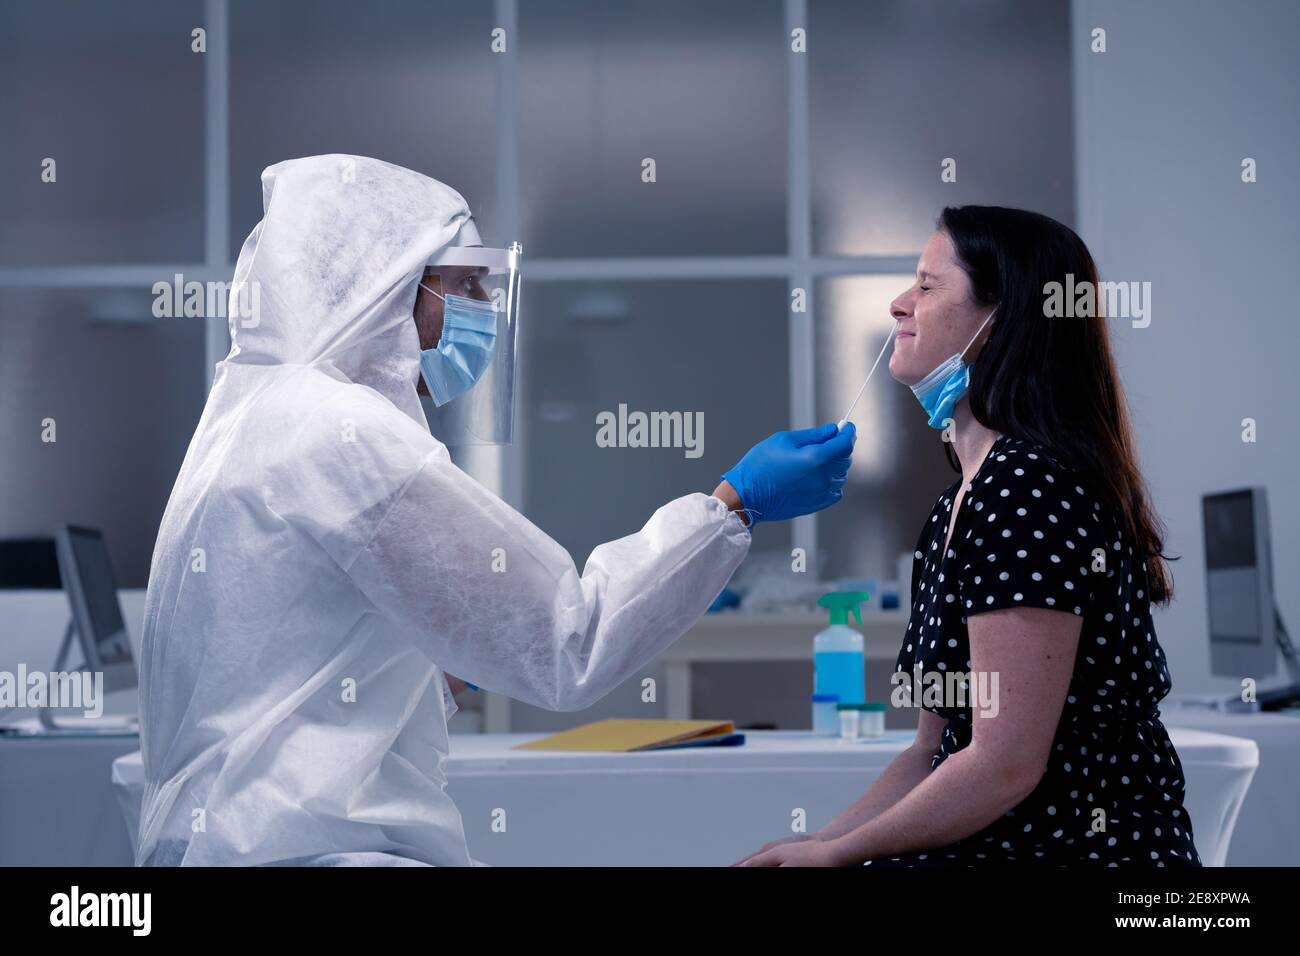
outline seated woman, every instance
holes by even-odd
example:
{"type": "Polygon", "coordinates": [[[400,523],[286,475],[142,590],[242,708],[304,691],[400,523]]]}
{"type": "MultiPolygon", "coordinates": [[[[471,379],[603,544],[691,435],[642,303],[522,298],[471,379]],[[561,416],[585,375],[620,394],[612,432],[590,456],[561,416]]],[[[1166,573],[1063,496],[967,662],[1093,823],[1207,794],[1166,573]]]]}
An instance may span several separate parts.
{"type": "Polygon", "coordinates": [[[1104,316],[1056,318],[1045,305],[1050,283],[1098,281],[1096,266],[1075,232],[1047,217],[1011,208],[946,208],[921,257],[915,283],[890,305],[898,336],[889,367],[894,378],[913,387],[961,478],[942,492],[921,529],[912,570],[911,614],[894,677],[962,672],[964,689],[980,685],[997,690],[993,706],[956,697],[924,703],[915,744],[896,758],[863,796],[816,834],[776,841],[740,862],[745,865],[974,866],[996,864],[1199,866],[1178,756],[1160,719],[1157,704],[1172,688],[1150,614],[1150,602],[1167,603],[1172,593],[1160,528],[1143,486],[1104,316]]]}

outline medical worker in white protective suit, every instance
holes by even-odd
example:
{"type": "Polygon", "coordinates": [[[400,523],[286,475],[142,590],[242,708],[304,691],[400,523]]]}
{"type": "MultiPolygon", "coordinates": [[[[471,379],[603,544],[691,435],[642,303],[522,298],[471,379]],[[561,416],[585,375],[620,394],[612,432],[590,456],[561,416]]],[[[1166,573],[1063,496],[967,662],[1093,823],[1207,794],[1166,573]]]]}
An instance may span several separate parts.
{"type": "Polygon", "coordinates": [[[216,368],[214,384],[161,522],[148,588],[141,668],[141,732],[146,784],[137,851],[138,864],[471,864],[460,815],[444,789],[451,695],[447,674],[546,709],[585,708],[638,671],[700,618],[748,552],[752,523],[818,511],[839,499],[854,439],[851,425],[778,433],[753,447],[713,494],[693,493],[658,508],[639,532],[594,549],[581,576],[564,548],[452,464],[446,445],[432,435],[416,393],[422,378],[441,414],[466,409],[444,423],[449,433],[484,441],[509,439],[521,249],[483,249],[465,200],[451,188],[415,172],[363,157],[321,156],[282,162],[262,174],[264,216],[243,245],[231,289],[231,352],[216,368]],[[505,276],[502,296],[490,303],[481,280],[492,272],[505,276]]]}

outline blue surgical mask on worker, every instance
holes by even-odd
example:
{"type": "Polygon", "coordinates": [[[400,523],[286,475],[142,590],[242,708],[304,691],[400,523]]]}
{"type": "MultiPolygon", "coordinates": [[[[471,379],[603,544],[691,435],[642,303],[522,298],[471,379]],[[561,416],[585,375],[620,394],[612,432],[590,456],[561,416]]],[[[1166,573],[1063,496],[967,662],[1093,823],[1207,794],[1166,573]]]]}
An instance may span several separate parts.
{"type": "Polygon", "coordinates": [[[929,416],[928,423],[931,428],[943,429],[961,398],[967,393],[970,381],[970,367],[962,358],[978,338],[995,313],[996,309],[989,313],[965,348],[948,359],[911,388],[918,401],[929,416]]]}
{"type": "Polygon", "coordinates": [[[496,311],[491,303],[452,294],[442,295],[420,282],[421,287],[443,301],[443,329],[436,348],[421,350],[420,367],[427,387],[436,406],[441,406],[467,391],[482,377],[492,359],[496,335],[496,311]]]}

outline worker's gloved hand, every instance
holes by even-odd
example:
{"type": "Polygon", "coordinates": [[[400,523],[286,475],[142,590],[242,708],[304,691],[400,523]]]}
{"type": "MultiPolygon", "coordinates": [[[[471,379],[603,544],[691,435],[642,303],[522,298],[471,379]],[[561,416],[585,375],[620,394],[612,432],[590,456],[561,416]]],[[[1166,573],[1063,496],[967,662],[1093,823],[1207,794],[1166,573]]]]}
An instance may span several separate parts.
{"type": "Polygon", "coordinates": [[[721,477],[736,490],[752,527],[761,521],[778,521],[817,512],[840,500],[849,467],[857,430],[850,421],[841,432],[834,423],[812,428],[776,433],[751,448],[738,464],[721,477]]]}

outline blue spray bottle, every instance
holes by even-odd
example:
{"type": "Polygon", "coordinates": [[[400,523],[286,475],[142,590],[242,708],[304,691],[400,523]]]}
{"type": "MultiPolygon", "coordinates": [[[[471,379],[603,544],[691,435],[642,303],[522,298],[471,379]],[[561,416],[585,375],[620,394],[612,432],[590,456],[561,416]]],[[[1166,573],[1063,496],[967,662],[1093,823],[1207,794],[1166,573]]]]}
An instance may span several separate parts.
{"type": "Polygon", "coordinates": [[[865,643],[862,633],[848,626],[848,615],[851,611],[861,626],[860,605],[868,600],[869,594],[858,591],[844,591],[824,594],[817,603],[830,610],[830,626],[817,634],[814,641],[814,694],[837,694],[840,704],[865,704],[865,643]]]}

